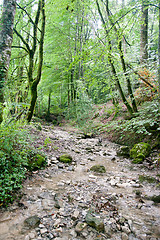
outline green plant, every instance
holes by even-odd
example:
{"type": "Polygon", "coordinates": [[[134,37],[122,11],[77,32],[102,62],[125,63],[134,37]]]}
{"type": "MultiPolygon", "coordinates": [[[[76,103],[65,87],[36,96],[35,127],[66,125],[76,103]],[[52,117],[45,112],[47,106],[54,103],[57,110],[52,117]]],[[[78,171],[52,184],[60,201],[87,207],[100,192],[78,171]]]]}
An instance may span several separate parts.
{"type": "Polygon", "coordinates": [[[6,206],[11,202],[14,200],[16,191],[21,188],[23,179],[25,178],[26,169],[24,167],[26,159],[21,156],[20,151],[21,153],[21,148],[24,148],[25,142],[24,135],[24,130],[15,128],[14,124],[9,126],[10,127],[4,127],[4,126],[0,128],[0,205],[2,206],[6,206]]]}
{"type": "Polygon", "coordinates": [[[145,102],[141,107],[138,112],[138,113],[133,114],[135,115],[130,119],[126,120],[113,121],[105,126],[105,130],[106,129],[110,130],[111,129],[119,133],[119,137],[120,139],[125,138],[128,134],[131,135],[135,136],[140,139],[138,140],[141,141],[146,136],[150,136],[155,133],[158,133],[160,130],[159,122],[160,114],[159,109],[159,105],[158,101],[153,101],[151,102],[145,102]]]}
{"type": "Polygon", "coordinates": [[[15,124],[11,124],[7,126],[1,126],[0,129],[0,206],[4,207],[8,206],[8,204],[13,202],[17,195],[18,191],[22,186],[23,180],[25,179],[27,170],[34,170],[40,168],[46,164],[46,157],[42,155],[42,153],[34,149],[32,149],[27,140],[28,132],[21,126],[17,127],[15,124]]]}

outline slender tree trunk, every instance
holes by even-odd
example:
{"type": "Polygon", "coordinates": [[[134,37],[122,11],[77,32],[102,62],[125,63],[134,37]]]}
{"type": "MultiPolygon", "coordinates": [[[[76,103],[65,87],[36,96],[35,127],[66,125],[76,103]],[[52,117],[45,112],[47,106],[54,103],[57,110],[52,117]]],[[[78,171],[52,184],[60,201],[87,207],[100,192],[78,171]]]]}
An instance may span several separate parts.
{"type": "MultiPolygon", "coordinates": [[[[133,114],[133,110],[129,103],[128,102],[125,96],[120,83],[116,72],[116,69],[115,69],[112,57],[112,45],[108,32],[106,28],[106,23],[104,19],[99,5],[98,0],[96,0],[96,2],[99,14],[101,18],[102,23],[104,27],[104,31],[105,30],[108,41],[109,47],[108,60],[111,67],[111,70],[115,80],[116,84],[117,87],[123,102],[126,106],[128,111],[131,115],[133,114]]],[[[108,4],[108,0],[106,3],[108,4]]],[[[107,9],[107,6],[106,7],[107,9]]]]}
{"type": "Polygon", "coordinates": [[[119,31],[114,24],[112,20],[112,17],[110,13],[108,5],[109,1],[107,0],[106,3],[106,10],[108,17],[109,20],[115,31],[117,35],[118,41],[118,48],[120,55],[121,63],[125,78],[126,78],[127,84],[128,93],[131,99],[132,105],[134,112],[137,112],[137,108],[135,99],[133,93],[131,84],[129,76],[127,72],[126,65],[124,58],[124,53],[122,47],[122,42],[121,37],[123,37],[119,35],[119,31]]]}
{"type": "Polygon", "coordinates": [[[48,98],[48,102],[47,115],[47,119],[50,119],[50,113],[51,99],[51,91],[49,91],[48,98]]]}
{"type": "Polygon", "coordinates": [[[142,0],[142,13],[141,22],[142,20],[141,27],[141,33],[140,50],[140,61],[141,65],[145,65],[147,64],[148,56],[148,6],[146,6],[148,2],[148,0],[142,0]]]}
{"type": "Polygon", "coordinates": [[[4,85],[6,80],[8,76],[8,72],[10,60],[11,52],[11,47],[13,39],[13,32],[14,20],[16,9],[16,0],[4,0],[3,5],[3,10],[1,19],[0,34],[0,124],[3,120],[3,116],[4,100],[4,85]]]}
{"type": "Polygon", "coordinates": [[[160,102],[160,0],[159,2],[159,32],[158,47],[158,78],[159,92],[159,104],[160,102]]]}

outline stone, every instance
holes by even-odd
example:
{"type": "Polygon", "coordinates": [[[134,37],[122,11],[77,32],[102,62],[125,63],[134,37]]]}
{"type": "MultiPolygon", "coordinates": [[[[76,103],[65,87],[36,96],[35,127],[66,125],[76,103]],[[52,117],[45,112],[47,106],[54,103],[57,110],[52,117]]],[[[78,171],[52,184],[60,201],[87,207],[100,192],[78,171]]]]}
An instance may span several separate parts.
{"type": "Polygon", "coordinates": [[[78,222],[78,223],[75,228],[75,231],[78,233],[82,232],[84,228],[85,229],[87,225],[85,222],[78,222]]]}
{"type": "Polygon", "coordinates": [[[75,210],[72,216],[72,219],[75,220],[77,219],[79,215],[79,211],[77,210],[75,210]]]}
{"type": "Polygon", "coordinates": [[[61,219],[56,219],[55,224],[54,222],[54,227],[60,226],[58,225],[61,223],[61,219]]]}
{"type": "Polygon", "coordinates": [[[117,156],[129,157],[129,152],[130,150],[128,146],[121,146],[119,150],[117,152],[117,156]]]}
{"type": "Polygon", "coordinates": [[[129,234],[131,232],[129,228],[126,226],[124,226],[120,227],[123,229],[121,230],[127,234],[129,234]]]}
{"type": "Polygon", "coordinates": [[[149,155],[151,152],[151,147],[148,143],[140,142],[142,143],[135,144],[131,150],[130,151],[130,157],[135,160],[132,161],[132,163],[142,163],[147,156],[149,156],[149,155]]]}
{"type": "Polygon", "coordinates": [[[40,233],[43,234],[47,232],[48,230],[46,228],[42,228],[41,230],[40,228],[40,233]]]}
{"type": "Polygon", "coordinates": [[[129,239],[127,234],[123,232],[121,235],[121,239],[124,240],[128,240],[129,239]]]}
{"type": "Polygon", "coordinates": [[[71,163],[73,160],[71,155],[67,154],[64,154],[59,157],[58,158],[59,161],[65,163],[71,163]]]}
{"type": "Polygon", "coordinates": [[[71,229],[70,234],[71,236],[75,238],[76,236],[77,238],[77,234],[75,230],[73,229],[71,229]]]}
{"type": "Polygon", "coordinates": [[[104,232],[104,224],[103,220],[99,218],[96,216],[94,216],[94,214],[92,210],[89,210],[87,214],[85,219],[88,225],[94,228],[99,232],[104,232]]]}
{"type": "Polygon", "coordinates": [[[27,158],[28,160],[27,164],[27,168],[29,171],[33,171],[43,168],[47,163],[47,159],[46,157],[41,154],[43,153],[38,153],[34,150],[30,149],[31,150],[28,150],[26,154],[27,154],[27,158]]]}
{"type": "Polygon", "coordinates": [[[157,195],[155,195],[149,198],[155,203],[160,203],[160,195],[155,196],[157,195]]]}
{"type": "Polygon", "coordinates": [[[30,238],[28,234],[27,236],[25,236],[24,240],[30,240],[30,238]]]}
{"type": "Polygon", "coordinates": [[[25,226],[26,226],[30,228],[35,228],[39,226],[40,222],[40,218],[36,215],[30,217],[26,219],[25,220],[24,222],[25,226]]]}
{"type": "Polygon", "coordinates": [[[36,236],[34,232],[32,232],[28,234],[31,239],[34,239],[36,236]]]}
{"type": "Polygon", "coordinates": [[[102,165],[95,165],[91,167],[90,170],[91,171],[98,173],[105,173],[106,171],[105,167],[102,165]]]}

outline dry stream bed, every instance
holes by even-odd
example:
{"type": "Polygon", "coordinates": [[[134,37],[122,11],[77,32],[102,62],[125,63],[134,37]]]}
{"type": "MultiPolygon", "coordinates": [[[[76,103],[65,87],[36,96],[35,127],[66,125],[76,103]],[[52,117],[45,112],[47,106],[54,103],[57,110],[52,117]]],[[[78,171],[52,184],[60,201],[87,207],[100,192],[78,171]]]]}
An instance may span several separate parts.
{"type": "Polygon", "coordinates": [[[148,175],[155,177],[158,172],[156,168],[149,170],[139,165],[133,165],[129,159],[124,158],[120,158],[116,155],[116,151],[119,146],[106,140],[99,142],[98,138],[83,139],[73,132],[67,131],[62,128],[57,127],[53,128],[49,127],[45,127],[40,131],[36,144],[45,136],[49,141],[47,153],[48,157],[48,167],[45,169],[33,174],[31,178],[25,181],[23,191],[23,196],[20,202],[16,202],[5,211],[0,211],[0,240],[46,240],[50,239],[61,240],[80,240],[84,239],[91,240],[109,239],[116,240],[160,240],[160,205],[150,200],[148,196],[159,195],[159,190],[156,183],[139,182],[139,175],[148,175]],[[86,222],[86,217],[90,210],[94,220],[104,224],[104,230],[99,232],[97,226],[92,226],[86,222]],[[70,165],[61,163],[56,158],[65,152],[73,156],[73,161],[70,165]],[[107,173],[97,174],[89,170],[95,164],[104,165],[107,173]],[[30,219],[29,224],[27,219],[30,219]]]}

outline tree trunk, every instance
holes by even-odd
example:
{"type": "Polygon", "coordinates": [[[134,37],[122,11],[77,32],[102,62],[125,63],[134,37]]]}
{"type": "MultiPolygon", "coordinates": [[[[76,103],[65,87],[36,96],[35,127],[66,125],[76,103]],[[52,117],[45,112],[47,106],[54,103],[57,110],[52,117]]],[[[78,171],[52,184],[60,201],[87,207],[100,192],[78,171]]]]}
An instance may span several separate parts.
{"type": "Polygon", "coordinates": [[[32,86],[31,91],[31,100],[30,105],[27,116],[27,121],[30,122],[32,118],[36,102],[37,98],[37,86],[32,86]]]}
{"type": "Polygon", "coordinates": [[[120,34],[119,36],[119,31],[114,24],[112,20],[112,17],[109,10],[108,3],[109,1],[107,0],[106,3],[106,10],[108,17],[109,20],[115,31],[117,35],[118,41],[118,48],[120,55],[121,63],[125,78],[126,78],[127,84],[128,93],[131,99],[132,105],[134,112],[137,112],[137,108],[135,99],[133,93],[131,84],[129,76],[127,72],[126,65],[124,57],[124,53],[122,47],[122,42],[120,34]]]}
{"type": "Polygon", "coordinates": [[[148,56],[148,7],[147,5],[148,1],[146,0],[142,0],[142,13],[141,22],[142,20],[141,27],[141,33],[140,50],[140,61],[141,65],[145,65],[147,64],[148,56]]]}
{"type": "Polygon", "coordinates": [[[159,32],[158,47],[158,78],[159,92],[159,104],[160,102],[160,0],[159,2],[159,32]]]}
{"type": "MultiPolygon", "coordinates": [[[[109,63],[111,67],[111,70],[115,80],[116,84],[117,87],[123,102],[126,106],[128,111],[131,115],[133,114],[133,110],[129,103],[128,102],[125,96],[120,83],[116,72],[116,69],[115,69],[112,57],[112,45],[108,32],[106,28],[106,23],[104,19],[99,5],[98,0],[96,0],[96,2],[99,14],[105,31],[108,39],[109,48],[108,59],[109,63]]],[[[107,3],[108,5],[108,0],[107,3]]],[[[107,6],[106,7],[107,9],[107,6]]]]}
{"type": "Polygon", "coordinates": [[[50,113],[51,99],[51,91],[49,91],[48,99],[48,103],[47,114],[47,118],[49,121],[50,117],[50,113]]]}
{"type": "Polygon", "coordinates": [[[3,120],[3,116],[4,100],[4,85],[6,80],[8,76],[8,72],[10,60],[11,52],[11,47],[13,39],[13,32],[14,20],[16,9],[16,0],[4,0],[3,5],[3,10],[1,20],[0,42],[0,124],[3,120]]]}
{"type": "Polygon", "coordinates": [[[28,77],[31,93],[31,100],[29,109],[27,115],[27,121],[30,122],[32,118],[36,102],[37,98],[37,87],[40,81],[42,72],[43,56],[43,46],[44,42],[45,26],[45,13],[44,4],[44,0],[39,0],[40,9],[38,7],[37,16],[35,20],[35,26],[36,24],[34,31],[33,46],[31,51],[30,49],[30,62],[29,66],[28,77]],[[39,47],[39,61],[38,66],[37,75],[35,79],[33,79],[33,64],[34,54],[36,50],[37,42],[37,33],[39,17],[40,13],[38,12],[41,11],[42,15],[41,32],[39,47]]]}

